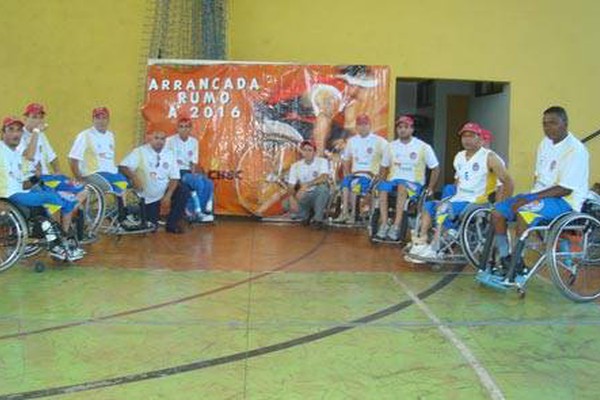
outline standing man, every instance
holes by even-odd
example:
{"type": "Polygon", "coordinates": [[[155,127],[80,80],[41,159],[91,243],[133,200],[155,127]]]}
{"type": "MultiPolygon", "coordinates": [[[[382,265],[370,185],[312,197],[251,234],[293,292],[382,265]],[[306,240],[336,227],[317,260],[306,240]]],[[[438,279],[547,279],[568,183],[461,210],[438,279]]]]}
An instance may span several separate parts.
{"type": "Polygon", "coordinates": [[[568,129],[568,118],[565,108],[558,106],[553,106],[544,111],[542,120],[545,137],[538,146],[536,161],[534,185],[530,193],[520,194],[497,203],[492,213],[492,221],[495,233],[495,241],[503,267],[508,267],[510,262],[509,255],[509,246],[507,236],[507,221],[517,221],[517,237],[528,227],[550,221],[562,213],[573,211],[580,211],[588,192],[589,168],[589,153],[585,147],[568,129]]]}
{"type": "MultiPolygon", "coordinates": [[[[483,147],[481,138],[482,129],[477,123],[469,122],[460,129],[459,133],[464,150],[457,153],[454,159],[454,163],[456,182],[456,193],[446,202],[430,201],[425,204],[419,236],[413,239],[413,245],[410,250],[409,256],[414,255],[424,258],[436,258],[437,250],[428,243],[428,234],[434,220],[438,227],[437,237],[442,226],[451,227],[452,221],[464,211],[469,204],[488,203],[488,195],[495,190],[497,179],[504,185],[503,195],[511,195],[513,190],[513,182],[499,158],[492,152],[483,147]]],[[[409,260],[415,262],[414,258],[409,260]]]]}
{"type": "Polygon", "coordinates": [[[388,179],[378,184],[380,207],[379,229],[376,234],[376,238],[398,241],[400,233],[400,226],[406,201],[419,196],[425,184],[425,172],[428,167],[431,171],[430,180],[426,190],[429,194],[433,193],[439,174],[439,162],[431,146],[417,138],[413,137],[414,129],[414,119],[409,116],[400,116],[396,122],[395,127],[397,139],[387,145],[381,165],[382,169],[381,176],[388,179]],[[395,209],[395,218],[392,225],[388,227],[388,193],[397,190],[397,195],[395,209]]]}
{"type": "Polygon", "coordinates": [[[361,114],[356,119],[356,127],[358,135],[352,136],[348,141],[342,155],[344,178],[341,184],[342,192],[342,206],[340,215],[336,221],[340,223],[354,223],[354,218],[353,211],[356,206],[356,196],[359,194],[365,195],[370,187],[373,179],[379,172],[381,160],[388,142],[380,136],[371,132],[371,124],[369,116],[365,114],[361,114]],[[349,202],[353,207],[349,210],[349,202]]]}
{"type": "Polygon", "coordinates": [[[147,143],[136,148],[124,158],[119,167],[120,171],[128,178],[132,186],[141,196],[144,200],[145,206],[145,214],[149,222],[157,225],[161,209],[168,209],[169,213],[165,230],[170,233],[183,233],[182,220],[185,206],[189,196],[189,189],[184,185],[179,184],[180,176],[174,154],[165,148],[166,135],[162,132],[154,132],[147,135],[146,139],[147,143]]]}
{"type": "Polygon", "coordinates": [[[324,217],[324,213],[326,209],[330,195],[329,179],[331,175],[328,161],[322,157],[316,156],[317,146],[313,141],[306,140],[300,143],[300,151],[302,159],[292,164],[288,178],[288,188],[292,210],[297,211],[297,216],[307,223],[310,216],[310,211],[314,213],[312,220],[314,225],[318,228],[323,227],[324,217]]]}
{"type": "Polygon", "coordinates": [[[113,132],[108,130],[109,120],[109,110],[105,107],[99,107],[92,110],[93,126],[79,133],[76,138],[69,154],[69,162],[75,179],[80,180],[94,176],[92,179],[107,191],[115,193],[117,196],[121,196],[127,188],[127,180],[123,175],[118,173],[117,167],[115,163],[115,144],[113,132]]]}
{"type": "Polygon", "coordinates": [[[198,166],[199,159],[198,154],[199,143],[195,137],[191,136],[192,122],[190,118],[186,117],[179,117],[176,134],[168,137],[166,141],[166,149],[174,153],[177,165],[181,178],[181,182],[187,186],[191,192],[191,196],[186,207],[186,212],[193,216],[193,220],[199,222],[210,222],[214,221],[213,209],[214,201],[214,187],[213,182],[204,175],[202,168],[198,166]]]}
{"type": "Polygon", "coordinates": [[[78,194],[83,191],[84,185],[72,182],[67,176],[63,175],[59,163],[58,158],[45,133],[47,126],[45,120],[46,112],[43,104],[31,103],[25,108],[24,115],[25,119],[24,124],[23,135],[17,149],[23,156],[25,165],[25,178],[28,179],[34,176],[38,176],[44,187],[55,190],[59,192],[64,192],[78,194]]]}

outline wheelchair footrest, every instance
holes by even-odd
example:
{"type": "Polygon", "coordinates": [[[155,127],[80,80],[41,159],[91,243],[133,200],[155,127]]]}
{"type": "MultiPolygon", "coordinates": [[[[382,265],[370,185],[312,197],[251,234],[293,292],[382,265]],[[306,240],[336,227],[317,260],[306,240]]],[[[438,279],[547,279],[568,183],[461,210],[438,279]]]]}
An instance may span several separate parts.
{"type": "Polygon", "coordinates": [[[476,281],[487,287],[503,291],[506,291],[511,288],[514,284],[507,282],[503,276],[495,275],[487,271],[483,271],[479,270],[476,275],[475,278],[476,281]]]}

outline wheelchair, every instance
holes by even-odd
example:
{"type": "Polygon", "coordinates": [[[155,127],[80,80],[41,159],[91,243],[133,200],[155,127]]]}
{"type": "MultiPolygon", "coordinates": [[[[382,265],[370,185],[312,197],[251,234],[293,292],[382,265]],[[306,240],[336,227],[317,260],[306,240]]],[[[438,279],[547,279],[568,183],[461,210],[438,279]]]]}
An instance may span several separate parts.
{"type": "Polygon", "coordinates": [[[545,266],[549,267],[551,280],[564,296],[575,302],[590,302],[600,298],[600,198],[589,198],[584,202],[581,212],[569,212],[558,216],[547,224],[529,227],[520,236],[517,240],[514,252],[511,256],[510,265],[503,270],[493,255],[493,232],[489,232],[480,258],[476,280],[483,285],[503,290],[515,289],[521,298],[525,297],[527,285],[531,278],[545,266]]]}
{"type": "MultiPolygon", "coordinates": [[[[71,262],[77,260],[71,258],[67,255],[74,246],[78,247],[79,243],[75,234],[69,235],[63,231],[59,224],[47,215],[43,207],[22,207],[8,199],[0,198],[0,272],[6,271],[22,259],[34,256],[44,250],[49,250],[59,245],[65,256],[59,260],[71,262]]],[[[43,262],[37,261],[35,265],[35,270],[40,273],[46,268],[43,262]]]]}
{"type": "MultiPolygon", "coordinates": [[[[350,199],[349,205],[352,209],[349,211],[350,221],[341,221],[338,219],[342,216],[343,194],[343,190],[341,184],[337,177],[333,179],[332,186],[332,194],[327,209],[327,224],[336,227],[341,227],[360,228],[369,226],[374,190],[379,182],[370,171],[358,171],[353,173],[353,179],[351,183],[350,191],[355,200],[350,199]],[[372,181],[365,193],[362,193],[359,181],[360,178],[367,178],[372,181]]],[[[332,174],[337,175],[335,168],[332,174]]]]}
{"type": "MultiPolygon", "coordinates": [[[[424,257],[413,254],[408,255],[411,260],[421,263],[444,265],[465,264],[478,265],[482,253],[484,249],[485,240],[491,231],[491,213],[492,209],[489,203],[470,204],[458,216],[451,216],[450,227],[440,224],[433,226],[428,235],[428,241],[434,248],[436,252],[435,257],[424,257]]],[[[421,216],[418,214],[416,228],[413,232],[419,232],[421,216]]],[[[449,203],[450,198],[442,199],[439,207],[443,208],[445,203],[449,203]]],[[[403,250],[408,254],[412,246],[410,242],[403,250]]],[[[419,213],[424,212],[422,207],[419,213]]]]}
{"type": "Polygon", "coordinates": [[[153,224],[146,220],[144,203],[144,199],[140,196],[132,189],[127,189],[122,196],[118,196],[114,193],[110,184],[100,175],[94,174],[86,177],[86,182],[94,192],[94,195],[84,209],[85,222],[89,222],[83,237],[95,236],[99,233],[117,236],[136,234],[143,234],[155,231],[157,227],[153,224]],[[102,212],[98,211],[99,206],[98,202],[101,202],[102,212]]]}
{"type": "MultiPolygon", "coordinates": [[[[413,231],[419,229],[421,212],[427,196],[425,190],[422,190],[420,194],[405,201],[403,209],[403,216],[401,221],[399,239],[398,241],[392,241],[388,239],[380,239],[375,236],[380,226],[379,219],[380,221],[381,211],[379,199],[379,192],[376,192],[372,199],[371,207],[367,231],[369,238],[373,243],[400,243],[409,241],[408,235],[409,231],[413,231]]],[[[397,191],[388,193],[388,226],[391,226],[396,216],[396,211],[397,191]]]]}

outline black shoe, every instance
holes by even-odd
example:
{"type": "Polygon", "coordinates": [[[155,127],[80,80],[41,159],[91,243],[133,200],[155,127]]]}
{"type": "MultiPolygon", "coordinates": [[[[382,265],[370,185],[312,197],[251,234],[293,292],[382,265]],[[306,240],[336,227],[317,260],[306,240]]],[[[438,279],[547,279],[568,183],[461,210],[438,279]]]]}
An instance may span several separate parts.
{"type": "Polygon", "coordinates": [[[316,229],[316,230],[320,230],[324,229],[325,226],[323,221],[312,221],[312,227],[316,229]]]}

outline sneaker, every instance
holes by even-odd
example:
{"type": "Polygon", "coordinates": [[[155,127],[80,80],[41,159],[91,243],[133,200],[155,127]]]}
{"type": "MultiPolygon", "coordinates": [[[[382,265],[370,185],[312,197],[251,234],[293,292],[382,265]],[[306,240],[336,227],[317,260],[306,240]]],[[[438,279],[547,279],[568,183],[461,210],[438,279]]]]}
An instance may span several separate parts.
{"type": "Polygon", "coordinates": [[[59,260],[63,261],[67,259],[69,255],[64,247],[60,245],[55,245],[49,252],[50,256],[59,260]]]}
{"type": "Polygon", "coordinates": [[[385,223],[380,225],[376,234],[375,237],[379,239],[385,239],[388,234],[389,227],[388,224],[385,223]]]}
{"type": "Polygon", "coordinates": [[[425,245],[425,246],[418,255],[423,258],[433,259],[437,258],[437,252],[433,249],[431,245],[425,245]]]}
{"type": "Polygon", "coordinates": [[[202,223],[209,222],[213,222],[214,220],[214,215],[210,214],[204,214],[200,216],[199,217],[199,222],[204,222],[202,223]]]}
{"type": "Polygon", "coordinates": [[[69,261],[75,261],[81,259],[85,256],[86,252],[85,250],[80,247],[76,247],[68,250],[68,257],[69,261]]]}
{"type": "Polygon", "coordinates": [[[400,229],[401,228],[393,226],[388,232],[387,234],[387,238],[388,240],[396,242],[400,240],[400,229]]]}
{"type": "Polygon", "coordinates": [[[349,218],[349,216],[345,214],[340,214],[338,217],[333,220],[334,223],[343,224],[347,222],[349,218]]]}
{"type": "Polygon", "coordinates": [[[413,244],[410,249],[409,254],[410,255],[412,255],[421,256],[421,255],[426,249],[429,245],[424,243],[424,244],[417,243],[413,243],[413,244]]]}

